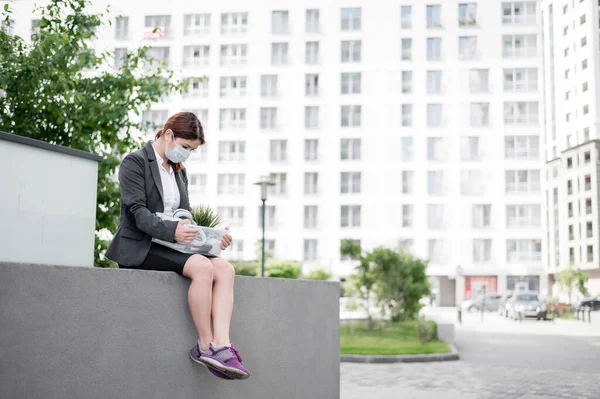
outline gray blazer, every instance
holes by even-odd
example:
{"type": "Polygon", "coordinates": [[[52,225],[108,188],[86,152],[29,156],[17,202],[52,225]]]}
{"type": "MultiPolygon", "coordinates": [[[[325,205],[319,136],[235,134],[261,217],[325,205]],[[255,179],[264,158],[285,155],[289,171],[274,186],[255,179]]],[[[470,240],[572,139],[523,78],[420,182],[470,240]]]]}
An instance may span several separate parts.
{"type": "MultiPolygon", "coordinates": [[[[175,242],[174,235],[178,222],[161,220],[155,213],[164,211],[162,183],[159,168],[150,140],[143,148],[127,155],[121,163],[118,174],[120,185],[121,198],[120,217],[119,225],[114,237],[106,253],[106,257],[123,266],[138,266],[142,264],[148,253],[152,243],[151,238],[155,237],[170,242],[175,242]]],[[[174,174],[180,194],[180,204],[179,208],[191,210],[188,195],[188,183],[186,171],[184,169],[174,174]]]]}

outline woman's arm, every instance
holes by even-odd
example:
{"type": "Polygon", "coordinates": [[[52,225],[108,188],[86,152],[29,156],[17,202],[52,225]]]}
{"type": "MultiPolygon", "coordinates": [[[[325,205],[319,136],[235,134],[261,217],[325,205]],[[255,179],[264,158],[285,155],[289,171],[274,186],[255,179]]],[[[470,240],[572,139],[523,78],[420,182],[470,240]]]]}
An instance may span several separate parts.
{"type": "Polygon", "coordinates": [[[137,228],[149,235],[166,241],[173,242],[175,233],[178,223],[177,221],[166,221],[153,214],[146,206],[146,197],[144,167],[143,160],[129,153],[124,159],[119,169],[119,178],[121,194],[121,199],[125,206],[127,211],[133,215],[137,228]]]}

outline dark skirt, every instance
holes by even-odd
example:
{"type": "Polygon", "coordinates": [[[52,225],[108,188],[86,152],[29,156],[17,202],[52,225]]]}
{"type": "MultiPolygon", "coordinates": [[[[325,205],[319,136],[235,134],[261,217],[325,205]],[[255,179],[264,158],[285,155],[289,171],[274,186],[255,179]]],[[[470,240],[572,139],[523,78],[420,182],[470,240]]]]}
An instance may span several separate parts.
{"type": "MultiPolygon", "coordinates": [[[[126,269],[136,269],[162,271],[171,271],[183,275],[183,271],[185,264],[193,254],[183,253],[153,242],[147,256],[141,265],[137,266],[125,266],[119,265],[119,268],[126,269]]],[[[216,256],[206,255],[202,255],[208,258],[213,258],[216,256]]]]}

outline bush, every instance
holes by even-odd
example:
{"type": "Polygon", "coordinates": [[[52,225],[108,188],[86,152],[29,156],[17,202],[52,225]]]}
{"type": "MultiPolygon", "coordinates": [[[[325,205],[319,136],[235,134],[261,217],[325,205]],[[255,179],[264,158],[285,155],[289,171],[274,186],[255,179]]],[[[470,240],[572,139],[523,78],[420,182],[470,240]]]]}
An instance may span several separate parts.
{"type": "Polygon", "coordinates": [[[420,317],[417,322],[417,330],[420,342],[423,344],[433,341],[437,339],[437,325],[435,322],[426,320],[420,317]]]}
{"type": "Polygon", "coordinates": [[[332,277],[331,273],[323,269],[316,269],[303,276],[304,279],[309,280],[328,280],[332,277]]]}
{"type": "Polygon", "coordinates": [[[274,261],[265,266],[265,272],[266,276],[274,278],[280,278],[297,279],[301,273],[301,266],[296,262],[274,261]]]}
{"type": "Polygon", "coordinates": [[[258,274],[259,264],[256,262],[235,262],[237,263],[233,264],[235,270],[235,274],[237,275],[248,276],[257,276],[258,274]]]}

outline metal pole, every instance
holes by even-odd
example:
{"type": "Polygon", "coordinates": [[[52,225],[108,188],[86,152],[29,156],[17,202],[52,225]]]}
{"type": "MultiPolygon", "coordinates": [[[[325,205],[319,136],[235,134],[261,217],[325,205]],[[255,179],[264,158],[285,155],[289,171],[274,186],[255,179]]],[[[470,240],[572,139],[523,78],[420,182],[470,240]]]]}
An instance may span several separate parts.
{"type": "Polygon", "coordinates": [[[262,258],[261,273],[261,277],[264,277],[265,273],[265,205],[266,199],[262,199],[262,258]]]}

